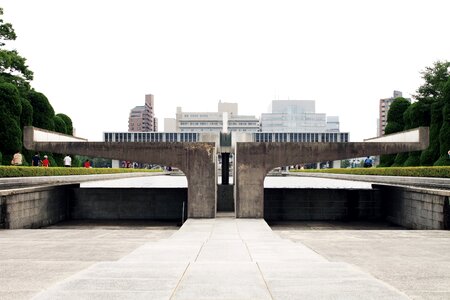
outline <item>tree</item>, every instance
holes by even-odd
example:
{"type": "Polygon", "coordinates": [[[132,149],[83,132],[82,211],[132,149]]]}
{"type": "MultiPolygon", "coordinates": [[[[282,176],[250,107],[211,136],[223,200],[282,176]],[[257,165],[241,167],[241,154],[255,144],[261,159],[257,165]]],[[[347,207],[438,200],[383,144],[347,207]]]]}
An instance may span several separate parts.
{"type": "Polygon", "coordinates": [[[53,119],[54,121],[55,129],[53,129],[57,132],[59,132],[65,134],[67,133],[67,127],[63,119],[57,115],[55,115],[53,119]]]}
{"type": "Polygon", "coordinates": [[[19,55],[16,50],[9,50],[4,48],[6,41],[14,41],[17,37],[13,28],[10,23],[4,23],[2,18],[4,9],[0,8],[0,76],[2,81],[11,83],[15,85],[20,90],[29,88],[29,83],[33,78],[33,72],[29,70],[26,64],[26,59],[19,55]]]}
{"type": "Polygon", "coordinates": [[[420,165],[425,166],[432,166],[439,158],[440,149],[439,134],[442,126],[443,108],[443,103],[439,101],[435,101],[431,106],[431,114],[430,131],[429,135],[430,135],[429,147],[421,153],[420,160],[420,165]]]}
{"type": "Polygon", "coordinates": [[[73,135],[73,127],[71,118],[65,114],[61,113],[58,113],[56,116],[60,117],[64,122],[66,126],[66,134],[71,135],[73,135]]]}
{"type": "Polygon", "coordinates": [[[34,91],[30,91],[28,98],[33,108],[33,126],[52,131],[56,130],[55,129],[54,116],[55,114],[53,109],[46,96],[41,93],[37,92],[33,90],[34,91]]]}
{"type": "Polygon", "coordinates": [[[22,133],[20,129],[20,117],[22,110],[21,100],[18,91],[14,85],[7,83],[0,83],[0,151],[5,155],[12,154],[15,152],[20,150],[22,146],[22,133]]]}
{"type": "Polygon", "coordinates": [[[442,102],[444,106],[442,112],[442,125],[439,132],[439,159],[433,165],[450,165],[450,160],[449,156],[448,151],[450,151],[450,77],[446,83],[444,87],[444,91],[443,95],[442,102]]]}
{"type": "Polygon", "coordinates": [[[29,101],[27,99],[23,98],[21,98],[22,112],[20,116],[20,128],[22,128],[25,126],[31,126],[33,122],[33,108],[29,101]]]}
{"type": "Polygon", "coordinates": [[[446,135],[446,129],[448,125],[448,121],[445,121],[445,108],[446,104],[449,100],[449,85],[450,71],[449,73],[450,62],[446,61],[437,61],[430,67],[421,72],[424,84],[419,87],[415,98],[420,102],[429,105],[430,109],[430,144],[429,148],[423,151],[420,157],[420,161],[421,165],[439,165],[446,164],[448,158],[447,154],[448,148],[444,154],[442,148],[445,148],[448,141],[445,137],[446,135]]]}
{"type": "MultiPolygon", "coordinates": [[[[392,103],[389,109],[387,119],[387,124],[385,129],[385,133],[389,134],[401,131],[403,131],[405,125],[403,116],[405,112],[408,108],[410,106],[410,102],[404,98],[398,96],[392,103]]],[[[397,154],[389,154],[387,155],[381,155],[380,160],[380,167],[388,167],[394,164],[395,159],[397,154]]]]}
{"type": "MultiPolygon", "coordinates": [[[[3,153],[3,159],[6,160],[16,151],[21,150],[25,155],[30,157],[30,152],[22,148],[22,130],[23,126],[31,125],[52,131],[56,129],[60,132],[72,134],[73,130],[72,121],[67,115],[61,114],[56,118],[53,108],[44,94],[38,92],[31,88],[30,82],[33,78],[33,72],[28,68],[25,58],[19,55],[18,51],[5,48],[7,42],[16,40],[17,37],[12,25],[3,21],[3,10],[0,6],[0,141],[0,149],[3,153]]],[[[54,156],[57,160],[59,156],[54,156]]]]}
{"type": "Polygon", "coordinates": [[[446,61],[436,61],[432,67],[427,67],[421,73],[425,83],[418,88],[415,98],[419,101],[431,102],[438,101],[442,98],[444,87],[450,75],[448,69],[450,66],[450,62],[446,61]]]}
{"type": "MultiPolygon", "coordinates": [[[[405,112],[405,125],[404,129],[406,130],[416,128],[422,126],[429,126],[430,122],[431,111],[430,107],[430,103],[425,101],[418,101],[411,104],[405,112]]],[[[409,156],[404,163],[403,166],[420,166],[420,161],[421,151],[412,151],[414,152],[409,152],[409,156]]]]}

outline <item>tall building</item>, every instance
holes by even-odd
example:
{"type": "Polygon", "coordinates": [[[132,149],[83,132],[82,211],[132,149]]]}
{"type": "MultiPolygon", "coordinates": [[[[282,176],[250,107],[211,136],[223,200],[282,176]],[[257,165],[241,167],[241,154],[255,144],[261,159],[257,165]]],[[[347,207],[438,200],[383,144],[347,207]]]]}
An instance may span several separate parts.
{"type": "MultiPolygon", "coordinates": [[[[238,103],[229,103],[220,101],[218,104],[218,108],[217,112],[183,112],[181,107],[177,107],[176,118],[175,125],[176,123],[176,132],[220,132],[225,130],[229,131],[244,132],[257,132],[259,129],[259,120],[254,116],[238,115],[238,103]]],[[[172,128],[170,119],[166,121],[167,124],[172,128]]]]}
{"type": "MultiPolygon", "coordinates": [[[[378,136],[382,136],[385,135],[385,128],[387,124],[387,117],[389,109],[393,101],[397,98],[402,97],[402,92],[400,91],[394,91],[393,93],[393,97],[382,99],[380,99],[379,104],[379,110],[378,127],[377,125],[378,132],[378,136]]],[[[412,100],[408,98],[406,100],[410,101],[412,100]]]]}
{"type": "Polygon", "coordinates": [[[145,97],[145,104],[142,106],[137,106],[133,108],[130,112],[128,124],[128,132],[154,132],[158,131],[158,122],[154,115],[154,96],[151,94],[146,94],[145,97]]]}
{"type": "Polygon", "coordinates": [[[261,132],[307,132],[311,133],[326,132],[339,132],[339,117],[335,116],[331,116],[327,117],[325,113],[315,113],[315,100],[273,100],[270,107],[271,113],[263,113],[261,116],[261,132]]]}

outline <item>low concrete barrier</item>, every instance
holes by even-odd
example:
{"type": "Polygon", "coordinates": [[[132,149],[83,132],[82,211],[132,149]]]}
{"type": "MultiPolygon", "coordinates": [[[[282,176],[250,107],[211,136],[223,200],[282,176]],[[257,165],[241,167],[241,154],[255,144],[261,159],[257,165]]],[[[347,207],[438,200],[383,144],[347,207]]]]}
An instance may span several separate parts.
{"type": "Polygon", "coordinates": [[[450,190],[444,190],[408,187],[377,185],[373,185],[375,189],[379,189],[382,201],[383,214],[388,221],[411,229],[439,229],[450,230],[450,190]]]}
{"type": "Polygon", "coordinates": [[[30,188],[14,189],[0,192],[1,201],[0,206],[0,228],[9,229],[38,228],[54,224],[67,219],[69,212],[69,202],[71,197],[70,190],[80,185],[50,185],[48,186],[34,187],[30,188]]]}

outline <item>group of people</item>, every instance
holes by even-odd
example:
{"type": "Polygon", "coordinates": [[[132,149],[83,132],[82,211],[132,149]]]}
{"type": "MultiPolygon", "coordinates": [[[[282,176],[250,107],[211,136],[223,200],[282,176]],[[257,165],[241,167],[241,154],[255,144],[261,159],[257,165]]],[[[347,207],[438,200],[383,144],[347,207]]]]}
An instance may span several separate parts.
{"type": "MultiPolygon", "coordinates": [[[[45,167],[49,167],[50,163],[49,159],[47,155],[44,155],[44,159],[41,160],[39,153],[36,152],[32,159],[31,164],[32,162],[32,166],[38,167],[40,166],[45,167]]],[[[17,166],[21,166],[23,163],[23,157],[21,153],[20,152],[16,152],[13,156],[11,163],[11,165],[17,166]]],[[[65,167],[71,167],[72,165],[72,158],[68,155],[66,155],[63,159],[64,168],[65,167]]],[[[86,168],[91,168],[91,164],[89,159],[87,159],[82,165],[86,168]]]]}

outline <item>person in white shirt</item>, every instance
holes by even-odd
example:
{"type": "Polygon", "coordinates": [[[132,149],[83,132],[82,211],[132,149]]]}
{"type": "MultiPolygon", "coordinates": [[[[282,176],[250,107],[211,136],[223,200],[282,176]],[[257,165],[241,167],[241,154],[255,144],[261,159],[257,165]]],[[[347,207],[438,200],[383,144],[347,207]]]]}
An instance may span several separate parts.
{"type": "Polygon", "coordinates": [[[68,155],[66,155],[63,160],[64,162],[64,166],[67,167],[71,167],[71,164],[72,160],[70,156],[68,155]]]}

